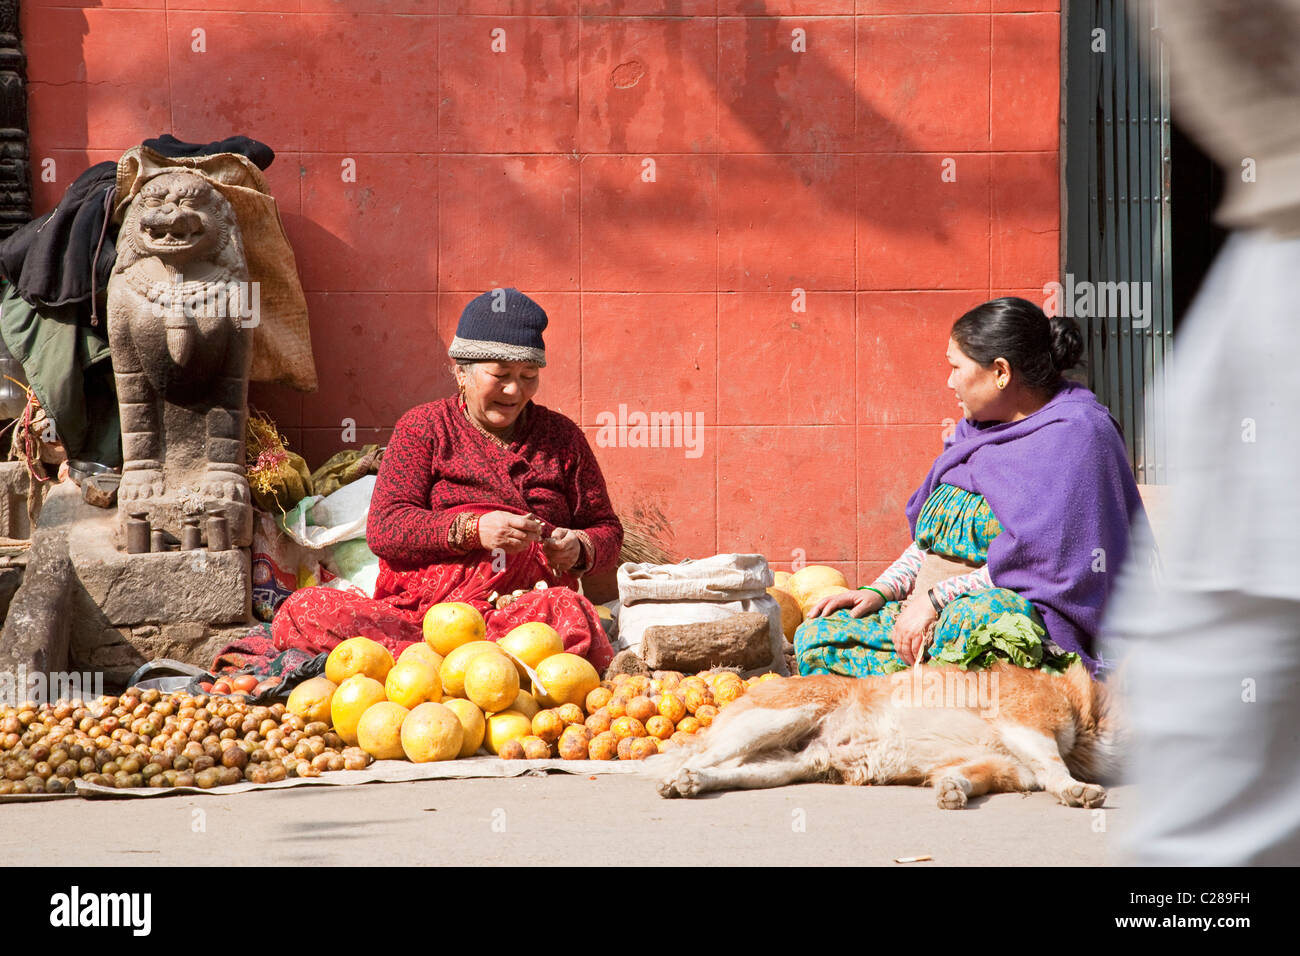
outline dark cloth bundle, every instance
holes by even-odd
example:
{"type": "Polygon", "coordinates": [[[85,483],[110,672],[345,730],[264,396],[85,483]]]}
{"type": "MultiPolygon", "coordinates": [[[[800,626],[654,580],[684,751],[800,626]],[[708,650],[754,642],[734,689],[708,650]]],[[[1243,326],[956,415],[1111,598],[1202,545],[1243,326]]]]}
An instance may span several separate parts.
{"type": "MultiPolygon", "coordinates": [[[[20,296],[38,309],[85,302],[84,317],[96,326],[102,318],[102,310],[93,297],[105,290],[116,256],[117,225],[110,221],[115,198],[116,162],[104,161],[88,168],[70,185],[55,209],[45,216],[32,220],[0,244],[0,276],[16,287],[20,296]]],[[[240,135],[207,144],[186,143],[166,134],[143,143],[168,157],[207,155],[226,152],[241,153],[265,170],[275,157],[272,149],[260,142],[240,135]]]]}

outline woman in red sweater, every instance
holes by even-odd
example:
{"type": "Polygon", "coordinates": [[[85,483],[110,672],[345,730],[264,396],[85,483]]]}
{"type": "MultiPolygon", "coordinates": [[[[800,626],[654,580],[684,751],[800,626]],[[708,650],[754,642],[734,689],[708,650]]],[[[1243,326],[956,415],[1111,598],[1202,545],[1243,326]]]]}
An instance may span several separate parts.
{"type": "Polygon", "coordinates": [[[484,614],[488,638],[496,640],[524,621],[545,621],[559,632],[568,651],[585,657],[603,671],[613,653],[592,604],[576,592],[578,576],[616,565],[624,534],[595,457],[579,427],[567,417],[531,402],[546,362],[542,334],[548,319],[540,306],[515,289],[495,289],[476,298],[464,309],[449,354],[455,361],[459,395],[418,406],[401,417],[387,447],[372,498],[367,525],[367,545],[381,559],[375,597],[320,587],[295,592],[278,610],[271,629],[276,646],[328,650],[343,639],[366,635],[397,653],[408,643],[421,640],[424,613],[436,603],[455,601],[469,602],[484,614]],[[532,588],[546,582],[499,611],[487,602],[488,595],[532,588]]]}

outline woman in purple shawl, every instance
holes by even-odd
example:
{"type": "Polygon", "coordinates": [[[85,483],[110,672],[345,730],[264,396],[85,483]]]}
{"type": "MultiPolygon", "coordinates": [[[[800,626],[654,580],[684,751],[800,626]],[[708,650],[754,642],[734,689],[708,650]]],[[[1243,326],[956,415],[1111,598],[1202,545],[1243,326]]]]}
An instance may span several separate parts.
{"type": "Polygon", "coordinates": [[[964,415],[905,508],[914,542],[874,584],[820,601],[794,636],[800,674],[864,676],[894,672],[927,658],[977,669],[1003,658],[1024,666],[1057,669],[1080,657],[1093,671],[1100,665],[1093,644],[1107,596],[1127,553],[1130,522],[1146,520],[1117,422],[1088,389],[1061,376],[1079,363],[1083,342],[1077,323],[1066,317],[1047,318],[1037,306],[1020,298],[1001,298],[972,309],[954,324],[947,350],[949,381],[964,415]]]}

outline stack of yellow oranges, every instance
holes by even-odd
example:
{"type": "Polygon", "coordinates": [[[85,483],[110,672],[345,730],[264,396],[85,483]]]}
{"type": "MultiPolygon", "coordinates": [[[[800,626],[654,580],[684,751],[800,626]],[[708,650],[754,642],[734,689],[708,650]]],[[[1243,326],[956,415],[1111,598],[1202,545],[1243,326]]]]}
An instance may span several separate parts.
{"type": "Polygon", "coordinates": [[[689,676],[670,670],[649,676],[618,675],[603,683],[590,662],[563,651],[563,640],[550,626],[540,622],[524,623],[495,643],[485,639],[484,619],[469,603],[443,603],[431,608],[424,621],[424,643],[407,647],[396,661],[382,645],[361,636],[341,642],[328,657],[325,676],[299,686],[288,709],[311,719],[329,719],[339,737],[378,759],[405,759],[422,762],[470,757],[482,748],[505,759],[642,759],[678,745],[711,724],[722,708],[739,698],[757,681],[775,678],[774,673],[744,680],[730,671],[711,671],[689,676]]]}

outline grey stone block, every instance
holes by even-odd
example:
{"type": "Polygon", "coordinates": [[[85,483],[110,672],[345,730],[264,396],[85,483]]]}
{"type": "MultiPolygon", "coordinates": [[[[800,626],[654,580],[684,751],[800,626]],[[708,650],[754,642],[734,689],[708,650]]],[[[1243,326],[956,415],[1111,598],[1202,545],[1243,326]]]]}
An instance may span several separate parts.
{"type": "Polygon", "coordinates": [[[69,556],[82,587],[110,624],[115,626],[191,622],[220,625],[248,621],[251,617],[250,555],[240,548],[216,553],[203,550],[127,555],[113,547],[114,516],[86,507],[86,511],[72,527],[68,535],[69,556]]]}

